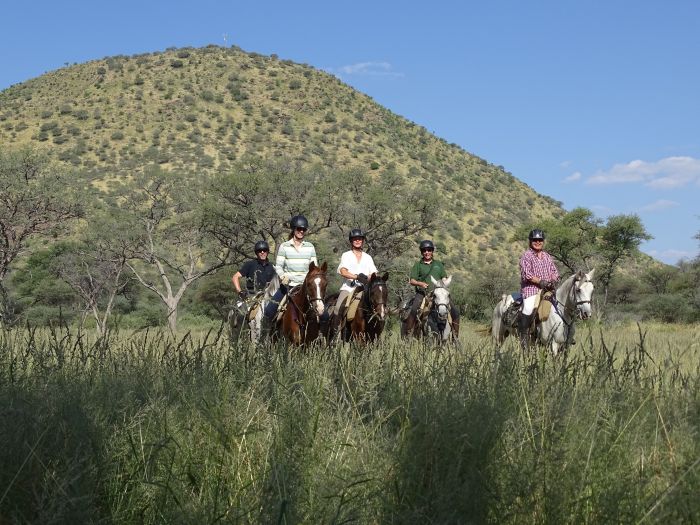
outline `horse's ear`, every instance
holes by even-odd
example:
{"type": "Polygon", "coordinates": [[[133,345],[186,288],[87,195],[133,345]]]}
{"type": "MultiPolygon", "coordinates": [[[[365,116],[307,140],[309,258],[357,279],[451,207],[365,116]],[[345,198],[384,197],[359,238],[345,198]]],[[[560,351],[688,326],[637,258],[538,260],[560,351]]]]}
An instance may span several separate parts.
{"type": "Polygon", "coordinates": [[[430,278],[434,286],[439,286],[440,281],[435,280],[435,278],[431,275],[430,274],[430,278]]]}
{"type": "Polygon", "coordinates": [[[594,267],[587,275],[586,273],[587,280],[592,281],[595,270],[595,268],[594,267]]]}
{"type": "Polygon", "coordinates": [[[383,276],[382,275],[381,279],[386,282],[387,280],[388,282],[389,275],[388,271],[387,273],[386,271],[383,276]]]}
{"type": "Polygon", "coordinates": [[[444,288],[445,287],[448,287],[450,284],[452,280],[452,276],[447,277],[442,279],[444,288]]]}
{"type": "Polygon", "coordinates": [[[309,265],[308,271],[310,272],[311,271],[315,268],[316,268],[316,263],[315,265],[314,261],[311,261],[309,265]]]}
{"type": "Polygon", "coordinates": [[[327,270],[327,263],[325,260],[324,262],[321,266],[321,271],[325,273],[327,270]]]}

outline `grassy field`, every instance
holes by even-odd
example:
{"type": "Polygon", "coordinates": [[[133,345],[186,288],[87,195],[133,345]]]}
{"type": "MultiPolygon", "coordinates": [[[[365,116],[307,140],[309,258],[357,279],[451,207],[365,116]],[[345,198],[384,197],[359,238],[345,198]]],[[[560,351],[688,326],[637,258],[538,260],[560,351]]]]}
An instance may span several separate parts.
{"type": "Polygon", "coordinates": [[[304,352],[230,345],[224,333],[183,334],[175,341],[158,332],[121,333],[105,341],[67,330],[3,332],[0,341],[0,523],[455,523],[488,522],[508,523],[695,522],[700,521],[700,327],[653,325],[608,327],[593,325],[578,330],[578,344],[564,357],[554,359],[541,351],[523,357],[511,341],[499,352],[467,325],[458,348],[437,349],[402,343],[393,334],[372,350],[346,347],[333,351],[319,348],[304,352]]]}

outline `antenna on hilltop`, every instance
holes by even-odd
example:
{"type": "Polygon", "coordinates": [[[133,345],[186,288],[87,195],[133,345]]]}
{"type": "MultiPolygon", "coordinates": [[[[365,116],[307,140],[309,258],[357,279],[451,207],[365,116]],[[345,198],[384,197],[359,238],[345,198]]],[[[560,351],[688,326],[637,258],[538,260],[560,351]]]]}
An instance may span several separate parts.
{"type": "Polygon", "coordinates": [[[224,46],[225,48],[227,44],[227,40],[228,36],[225,32],[223,35],[224,46]]]}

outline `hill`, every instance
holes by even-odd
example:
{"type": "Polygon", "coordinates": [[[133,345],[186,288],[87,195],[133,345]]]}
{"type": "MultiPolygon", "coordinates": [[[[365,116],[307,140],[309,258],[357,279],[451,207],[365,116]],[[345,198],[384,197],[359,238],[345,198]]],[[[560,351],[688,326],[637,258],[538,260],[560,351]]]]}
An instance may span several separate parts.
{"type": "Polygon", "coordinates": [[[513,263],[524,244],[508,242],[518,225],[563,215],[560,203],[536,192],[503,169],[433,135],[424,128],[397,115],[331,75],[303,64],[233,48],[209,47],[197,49],[176,49],[128,57],[116,56],[63,68],[0,91],[0,141],[7,147],[31,144],[45,148],[53,158],[75,169],[89,171],[98,179],[117,179],[154,163],[171,170],[186,170],[199,177],[226,170],[245,157],[284,158],[308,164],[319,163],[332,168],[358,167],[377,174],[390,169],[404,175],[420,191],[437,191],[444,197],[442,209],[437,210],[439,229],[425,234],[436,240],[443,259],[464,269],[472,265],[499,262],[504,258],[513,263]]]}

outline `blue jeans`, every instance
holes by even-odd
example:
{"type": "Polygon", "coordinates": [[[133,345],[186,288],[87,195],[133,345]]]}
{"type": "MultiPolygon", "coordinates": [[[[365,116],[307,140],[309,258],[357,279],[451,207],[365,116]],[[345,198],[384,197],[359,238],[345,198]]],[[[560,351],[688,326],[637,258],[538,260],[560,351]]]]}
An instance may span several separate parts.
{"type": "Polygon", "coordinates": [[[273,319],[277,312],[280,302],[287,292],[287,287],[280,284],[279,288],[265,307],[264,312],[264,316],[269,319],[273,319]]]}

